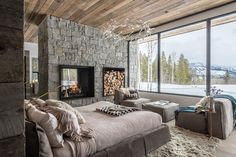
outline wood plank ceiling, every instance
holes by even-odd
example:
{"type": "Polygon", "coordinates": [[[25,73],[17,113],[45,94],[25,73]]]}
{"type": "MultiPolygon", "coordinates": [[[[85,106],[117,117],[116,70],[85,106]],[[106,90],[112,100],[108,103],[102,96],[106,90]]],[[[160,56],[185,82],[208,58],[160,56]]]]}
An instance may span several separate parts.
{"type": "MultiPolygon", "coordinates": [[[[81,23],[87,25],[100,28],[108,23],[111,19],[115,19],[118,21],[123,21],[127,18],[141,20],[150,22],[152,26],[158,25],[183,17],[190,15],[209,9],[234,1],[235,0],[25,0],[25,30],[24,28],[25,41],[32,42],[37,42],[37,30],[38,26],[45,17],[47,15],[51,15],[59,17],[81,23]]],[[[125,30],[123,31],[129,33],[129,30],[125,30]]]]}

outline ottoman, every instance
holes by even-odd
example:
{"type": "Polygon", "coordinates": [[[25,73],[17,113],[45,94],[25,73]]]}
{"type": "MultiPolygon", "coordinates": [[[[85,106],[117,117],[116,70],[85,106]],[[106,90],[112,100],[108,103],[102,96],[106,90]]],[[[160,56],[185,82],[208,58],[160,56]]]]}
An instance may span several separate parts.
{"type": "Polygon", "coordinates": [[[156,102],[151,102],[143,104],[142,107],[144,109],[149,110],[156,113],[160,114],[162,117],[163,122],[165,122],[165,123],[169,121],[174,119],[175,117],[175,111],[179,109],[179,104],[178,104],[171,102],[164,104],[166,105],[160,105],[162,104],[158,101],[154,101],[156,102]]]}

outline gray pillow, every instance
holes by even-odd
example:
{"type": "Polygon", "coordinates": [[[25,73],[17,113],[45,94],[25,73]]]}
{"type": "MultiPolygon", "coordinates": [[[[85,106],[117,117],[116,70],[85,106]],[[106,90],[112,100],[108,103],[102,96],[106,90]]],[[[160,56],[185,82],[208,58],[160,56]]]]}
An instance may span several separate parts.
{"type": "Polygon", "coordinates": [[[49,141],[45,132],[43,128],[42,128],[38,125],[36,123],[37,134],[38,132],[39,148],[39,157],[53,157],[53,155],[49,141]]]}
{"type": "Polygon", "coordinates": [[[49,143],[47,136],[42,128],[37,124],[33,122],[27,121],[26,119],[25,123],[25,127],[26,145],[26,157],[38,156],[41,157],[53,157],[53,155],[50,144],[49,143]]]}

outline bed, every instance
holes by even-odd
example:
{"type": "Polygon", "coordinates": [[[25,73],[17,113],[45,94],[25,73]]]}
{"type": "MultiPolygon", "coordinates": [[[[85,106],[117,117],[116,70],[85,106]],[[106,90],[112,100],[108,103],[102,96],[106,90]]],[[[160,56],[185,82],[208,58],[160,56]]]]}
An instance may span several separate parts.
{"type": "Polygon", "coordinates": [[[81,124],[87,127],[93,129],[94,133],[94,138],[81,142],[75,142],[65,139],[64,147],[60,148],[54,148],[52,149],[54,157],[116,157],[142,157],[148,153],[167,143],[170,139],[170,135],[169,131],[168,126],[162,123],[161,115],[148,111],[137,111],[121,116],[117,117],[96,111],[96,108],[106,106],[111,106],[115,104],[106,101],[102,101],[93,104],[81,107],[75,108],[82,114],[86,120],[86,124],[81,124]]]}

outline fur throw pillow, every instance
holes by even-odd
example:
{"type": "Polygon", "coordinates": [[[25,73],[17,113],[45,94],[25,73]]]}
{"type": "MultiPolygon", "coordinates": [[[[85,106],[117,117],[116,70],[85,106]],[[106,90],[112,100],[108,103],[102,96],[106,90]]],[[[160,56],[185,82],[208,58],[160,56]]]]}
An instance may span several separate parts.
{"type": "Polygon", "coordinates": [[[81,137],[80,136],[80,128],[77,117],[76,116],[72,111],[69,111],[62,108],[51,106],[47,106],[40,108],[40,109],[48,113],[50,113],[54,115],[57,118],[58,122],[58,126],[57,128],[60,132],[69,137],[73,140],[78,141],[80,141],[81,137]]]}
{"type": "Polygon", "coordinates": [[[76,116],[78,120],[79,124],[82,124],[86,122],[84,118],[79,112],[79,111],[73,108],[73,107],[66,103],[65,102],[52,99],[48,99],[47,101],[46,99],[46,104],[49,106],[53,106],[65,109],[69,111],[72,111],[76,116]]]}
{"type": "Polygon", "coordinates": [[[209,97],[207,96],[203,97],[196,105],[198,107],[200,107],[204,108],[208,107],[207,104],[208,106],[209,97]]]}
{"type": "Polygon", "coordinates": [[[46,113],[37,109],[35,106],[31,105],[28,106],[27,114],[29,118],[29,120],[39,124],[44,130],[48,138],[49,142],[52,147],[62,147],[64,146],[64,142],[63,138],[62,133],[60,133],[57,129],[58,126],[58,122],[55,116],[49,113],[46,113]]]}

